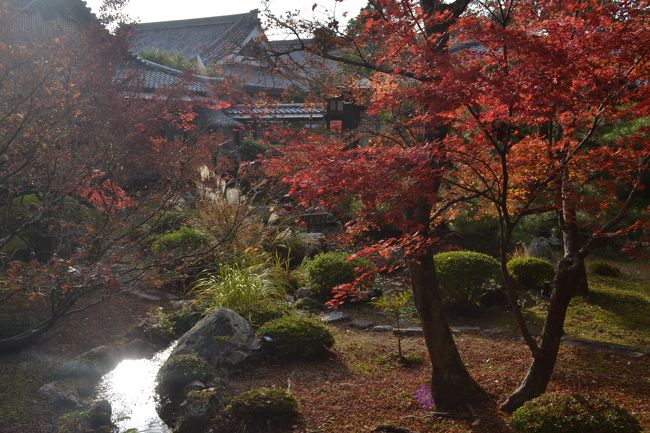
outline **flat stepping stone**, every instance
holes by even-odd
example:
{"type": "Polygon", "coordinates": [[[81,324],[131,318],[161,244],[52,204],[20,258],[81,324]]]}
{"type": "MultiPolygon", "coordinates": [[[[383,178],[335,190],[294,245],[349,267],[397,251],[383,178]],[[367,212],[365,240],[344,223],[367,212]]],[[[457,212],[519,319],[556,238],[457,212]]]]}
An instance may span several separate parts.
{"type": "Polygon", "coordinates": [[[352,328],[364,330],[372,327],[376,324],[374,322],[367,320],[354,320],[348,325],[352,328]]]}
{"type": "Polygon", "coordinates": [[[484,333],[490,335],[494,335],[503,334],[508,332],[505,328],[499,327],[494,327],[492,328],[488,328],[483,330],[484,333]]]}
{"type": "Polygon", "coordinates": [[[465,332],[480,331],[481,329],[480,327],[476,326],[460,326],[456,327],[451,327],[452,332],[456,332],[458,333],[465,332]]]}
{"type": "Polygon", "coordinates": [[[563,337],[562,342],[564,344],[591,350],[604,351],[618,354],[619,355],[630,358],[641,358],[649,354],[647,352],[643,352],[631,347],[610,343],[603,343],[568,337],[563,337]]]}
{"type": "Polygon", "coordinates": [[[421,327],[411,327],[409,328],[393,329],[393,334],[397,335],[406,336],[421,336],[423,335],[423,331],[421,327]]]}
{"type": "Polygon", "coordinates": [[[392,326],[384,325],[379,325],[371,328],[370,330],[374,332],[391,332],[393,331],[393,327],[392,326]]]}
{"type": "Polygon", "coordinates": [[[339,311],[335,311],[327,314],[321,318],[322,321],[327,324],[337,323],[340,322],[350,320],[350,316],[347,314],[339,311]]]}

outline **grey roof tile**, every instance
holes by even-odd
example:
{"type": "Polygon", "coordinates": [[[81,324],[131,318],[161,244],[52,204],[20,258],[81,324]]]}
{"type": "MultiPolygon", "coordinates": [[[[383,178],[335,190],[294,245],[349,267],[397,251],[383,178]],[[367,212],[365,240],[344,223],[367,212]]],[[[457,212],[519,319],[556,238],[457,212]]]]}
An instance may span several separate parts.
{"type": "Polygon", "coordinates": [[[264,120],[288,120],[292,119],[309,120],[309,119],[318,120],[323,119],[325,115],[325,111],[323,107],[307,104],[277,104],[258,106],[253,106],[241,105],[225,109],[224,112],[231,118],[239,120],[245,120],[253,118],[258,118],[264,120]]]}
{"type": "Polygon", "coordinates": [[[216,17],[160,22],[135,24],[132,28],[133,32],[132,51],[137,54],[144,50],[160,51],[171,53],[179,53],[187,60],[194,60],[200,55],[204,62],[218,60],[222,57],[234,53],[255,29],[262,27],[257,15],[258,11],[254,10],[249,13],[216,17]]]}

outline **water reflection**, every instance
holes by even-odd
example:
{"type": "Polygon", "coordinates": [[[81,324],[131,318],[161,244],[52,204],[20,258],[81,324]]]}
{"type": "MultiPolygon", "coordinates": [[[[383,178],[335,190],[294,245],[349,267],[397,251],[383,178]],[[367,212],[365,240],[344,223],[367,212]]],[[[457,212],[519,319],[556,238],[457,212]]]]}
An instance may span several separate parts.
{"type": "Polygon", "coordinates": [[[170,433],[171,431],[159,417],[155,409],[155,382],[157,373],[159,369],[169,356],[175,344],[165,350],[157,353],[151,359],[125,360],[118,364],[116,368],[102,378],[98,388],[98,399],[106,399],[111,403],[113,411],[113,420],[121,433],[131,429],[137,429],[137,433],[170,433]]]}

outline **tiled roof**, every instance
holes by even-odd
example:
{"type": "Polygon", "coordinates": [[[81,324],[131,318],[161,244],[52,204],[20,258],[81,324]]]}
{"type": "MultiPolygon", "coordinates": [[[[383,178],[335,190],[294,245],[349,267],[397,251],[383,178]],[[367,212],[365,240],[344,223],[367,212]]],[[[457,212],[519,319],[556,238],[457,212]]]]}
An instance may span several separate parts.
{"type": "Polygon", "coordinates": [[[13,9],[9,26],[9,35],[11,39],[23,40],[38,37],[52,38],[56,35],[74,33],[80,26],[96,19],[83,0],[11,0],[10,4],[13,9]]]}
{"type": "Polygon", "coordinates": [[[204,62],[217,61],[228,55],[236,53],[253,32],[261,30],[261,24],[257,16],[258,11],[254,10],[249,13],[215,17],[174,21],[136,24],[133,27],[132,51],[137,54],[144,50],[160,51],[171,53],[179,53],[187,60],[195,60],[199,55],[204,62]]]}
{"type": "Polygon", "coordinates": [[[10,0],[10,3],[24,12],[28,12],[37,11],[41,12],[46,19],[64,16],[77,22],[86,22],[94,18],[94,16],[84,0],[10,0]]]}
{"type": "Polygon", "coordinates": [[[139,59],[122,68],[117,77],[123,79],[128,77],[139,81],[139,85],[145,93],[150,93],[159,90],[167,89],[181,86],[193,95],[206,95],[209,86],[207,83],[216,83],[220,81],[215,78],[192,76],[189,79],[180,71],[142,59],[139,59]]]}
{"type": "Polygon", "coordinates": [[[277,59],[277,66],[295,79],[300,79],[309,81],[322,79],[324,74],[331,74],[336,72],[339,66],[337,62],[329,60],[305,50],[303,46],[309,46],[312,40],[305,40],[301,41],[293,39],[287,40],[269,41],[270,53],[271,58],[277,59]]]}
{"type": "Polygon", "coordinates": [[[203,128],[211,129],[216,128],[237,128],[243,125],[242,123],[228,116],[221,110],[214,110],[207,108],[198,108],[197,112],[199,115],[199,120],[203,128]]]}
{"type": "Polygon", "coordinates": [[[323,107],[307,104],[272,104],[274,105],[256,106],[246,106],[242,105],[226,109],[224,112],[230,117],[237,120],[246,120],[254,118],[258,118],[262,120],[289,120],[293,119],[300,120],[319,120],[323,119],[325,115],[325,111],[323,107]]]}

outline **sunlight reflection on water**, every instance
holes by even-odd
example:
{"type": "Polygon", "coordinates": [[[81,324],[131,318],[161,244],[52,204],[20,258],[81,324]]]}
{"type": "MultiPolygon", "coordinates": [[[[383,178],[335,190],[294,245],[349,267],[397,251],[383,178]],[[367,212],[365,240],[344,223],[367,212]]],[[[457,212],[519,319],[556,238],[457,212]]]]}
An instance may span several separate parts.
{"type": "Polygon", "coordinates": [[[130,429],[137,429],[138,433],[171,433],[170,429],[159,417],[155,408],[155,383],[158,370],[167,359],[175,347],[175,343],[168,348],[157,353],[150,359],[126,360],[119,363],[116,368],[103,377],[98,388],[98,399],[106,399],[111,403],[113,411],[113,421],[118,426],[118,431],[123,432],[130,429]]]}

